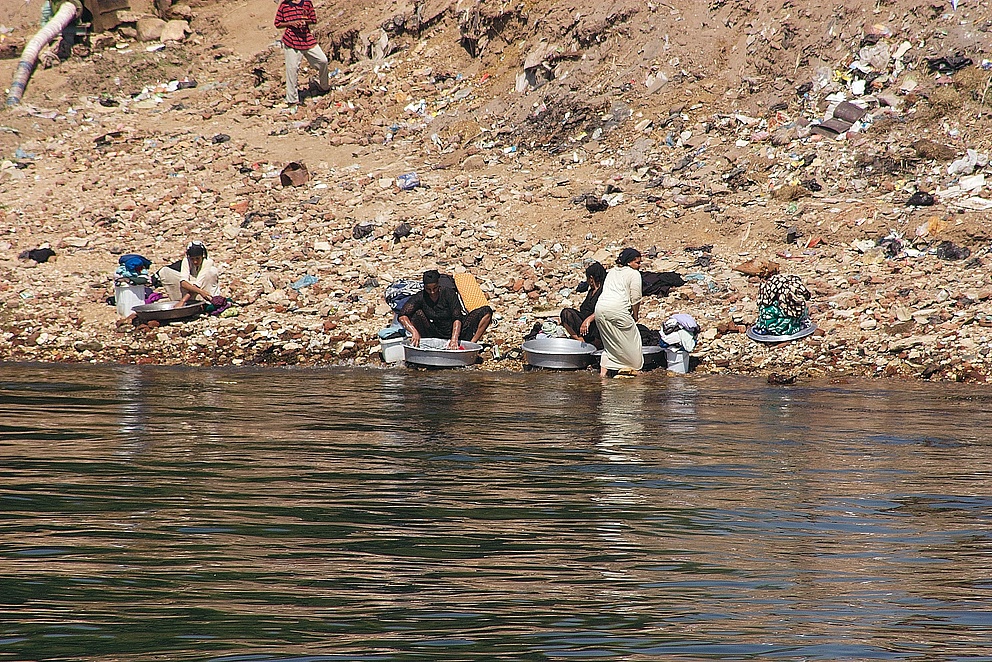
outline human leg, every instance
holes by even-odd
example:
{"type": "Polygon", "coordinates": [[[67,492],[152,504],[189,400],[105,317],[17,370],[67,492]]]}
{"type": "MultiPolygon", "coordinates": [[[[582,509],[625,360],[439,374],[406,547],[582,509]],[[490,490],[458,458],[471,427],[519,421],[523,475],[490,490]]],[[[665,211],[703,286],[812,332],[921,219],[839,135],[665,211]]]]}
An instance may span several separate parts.
{"type": "Polygon", "coordinates": [[[564,308],[560,314],[560,320],[562,325],[566,330],[571,338],[576,339],[582,339],[579,331],[584,320],[580,312],[573,308],[564,308]]]}
{"type": "Polygon", "coordinates": [[[195,286],[199,288],[200,294],[205,300],[209,301],[211,297],[220,294],[219,281],[219,270],[214,266],[205,267],[204,266],[201,271],[196,278],[195,286]]]}
{"type": "Polygon", "coordinates": [[[318,44],[304,53],[308,63],[318,71],[319,89],[323,92],[329,91],[328,59],[318,44]]]}
{"type": "Polygon", "coordinates": [[[421,310],[417,310],[410,319],[411,322],[417,330],[421,337],[439,338],[444,337],[436,327],[435,327],[421,310]]]}
{"type": "Polygon", "coordinates": [[[210,302],[211,296],[208,291],[192,282],[184,279],[179,285],[183,295],[181,301],[185,303],[195,299],[199,296],[205,301],[210,302]]]}
{"type": "Polygon", "coordinates": [[[482,306],[469,313],[462,321],[462,326],[459,339],[474,342],[478,342],[482,337],[491,322],[493,311],[491,307],[487,306],[482,306]]]}
{"type": "Polygon", "coordinates": [[[641,339],[634,320],[631,314],[624,310],[611,310],[601,311],[597,309],[596,321],[603,341],[604,351],[601,357],[602,372],[605,377],[605,371],[610,369],[617,370],[640,370],[643,366],[643,352],[641,339]]]}
{"type": "Polygon", "coordinates": [[[303,55],[301,51],[283,46],[285,60],[286,82],[286,103],[293,105],[298,104],[299,100],[298,89],[298,71],[303,55]]]}
{"type": "Polygon", "coordinates": [[[180,272],[169,267],[164,267],[158,271],[158,276],[161,281],[163,286],[166,290],[169,300],[174,301],[178,301],[182,299],[183,294],[181,286],[182,277],[180,272]]]}

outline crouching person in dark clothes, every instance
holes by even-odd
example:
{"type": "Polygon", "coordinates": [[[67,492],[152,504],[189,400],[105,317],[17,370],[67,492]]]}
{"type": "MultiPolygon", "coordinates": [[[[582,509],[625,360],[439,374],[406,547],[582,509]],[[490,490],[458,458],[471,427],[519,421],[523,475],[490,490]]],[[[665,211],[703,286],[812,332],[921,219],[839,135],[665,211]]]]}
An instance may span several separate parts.
{"type": "Polygon", "coordinates": [[[411,345],[418,346],[422,337],[448,339],[448,349],[457,349],[460,341],[478,342],[481,338],[491,322],[493,310],[488,306],[482,306],[465,315],[456,290],[440,286],[440,273],[434,269],[423,273],[423,291],[411,297],[404,305],[398,317],[399,322],[411,335],[411,345]]]}
{"type": "Polygon", "coordinates": [[[568,308],[563,309],[560,314],[560,321],[572,339],[585,341],[602,350],[602,341],[595,323],[595,307],[601,293],[606,276],[606,269],[598,262],[592,262],[585,271],[588,287],[586,298],[578,309],[568,308]]]}

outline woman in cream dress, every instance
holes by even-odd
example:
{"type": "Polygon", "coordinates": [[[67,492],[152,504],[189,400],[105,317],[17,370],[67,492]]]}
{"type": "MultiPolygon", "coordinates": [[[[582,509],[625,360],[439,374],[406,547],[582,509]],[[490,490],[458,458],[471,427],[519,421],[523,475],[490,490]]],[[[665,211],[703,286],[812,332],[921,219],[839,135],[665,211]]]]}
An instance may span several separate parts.
{"type": "Polygon", "coordinates": [[[636,324],[642,296],[642,280],[639,271],[642,259],[641,254],[635,248],[625,248],[617,259],[617,265],[608,272],[595,311],[595,318],[601,335],[604,348],[601,360],[601,375],[605,377],[621,370],[640,370],[643,366],[643,356],[641,338],[636,324]]]}
{"type": "Polygon", "coordinates": [[[179,270],[164,266],[157,274],[166,290],[170,300],[178,302],[177,307],[185,305],[198,296],[208,303],[220,294],[219,281],[219,272],[212,260],[208,258],[203,242],[195,241],[188,246],[179,270]]]}

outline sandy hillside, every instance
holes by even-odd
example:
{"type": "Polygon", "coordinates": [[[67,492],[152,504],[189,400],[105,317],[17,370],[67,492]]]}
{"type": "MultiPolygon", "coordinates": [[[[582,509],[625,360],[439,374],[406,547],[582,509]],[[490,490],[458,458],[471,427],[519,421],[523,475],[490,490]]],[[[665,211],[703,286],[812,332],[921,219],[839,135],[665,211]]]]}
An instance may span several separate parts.
{"type": "MultiPolygon", "coordinates": [[[[984,273],[991,202],[982,181],[990,140],[989,2],[847,2],[811,7],[784,2],[531,2],[518,4],[317,2],[320,43],[332,59],[332,91],[292,109],[281,107],[283,66],[269,1],[178,3],[169,10],[133,5],[134,13],[188,20],[190,31],[181,42],[139,42],[131,22],[109,35],[91,35],[74,56],[34,74],[21,105],[0,112],[0,181],[2,304],[7,358],[177,362],[376,363],[374,332],[390,320],[380,294],[388,281],[432,266],[475,273],[498,310],[493,340],[511,350],[538,316],[578,302],[573,289],[585,260],[609,261],[618,247],[633,243],[650,252],[653,269],[682,272],[690,282],[649,306],[652,323],[677,310],[691,311],[707,329],[698,369],[826,375],[842,372],[984,380],[988,370],[983,331],[992,315],[984,273]],[[114,309],[103,303],[118,254],[142,251],[158,265],[174,260],[190,237],[204,238],[213,248],[241,311],[200,342],[176,341],[211,329],[205,320],[160,329],[115,327],[114,309]],[[747,342],[739,332],[754,313],[756,284],[737,268],[748,259],[773,261],[809,282],[821,331],[812,341],[775,352],[747,342]],[[306,163],[312,179],[303,187],[282,187],[274,175],[291,160],[306,163]],[[16,256],[47,241],[57,249],[57,259],[37,266],[16,256]],[[829,125],[841,100],[852,102],[863,117],[829,125]],[[395,177],[417,171],[423,186],[399,192],[395,177]],[[968,172],[948,169],[971,149],[978,160],[968,172]],[[934,195],[932,206],[906,205],[914,193],[934,195]],[[164,83],[195,79],[195,88],[167,91],[164,83]],[[290,286],[306,273],[320,278],[316,286],[290,286]],[[393,239],[401,222],[413,232],[393,239]]],[[[36,20],[34,4],[0,0],[12,38],[28,38],[36,20]]],[[[16,60],[0,60],[0,75],[10,79],[16,60]]]]}

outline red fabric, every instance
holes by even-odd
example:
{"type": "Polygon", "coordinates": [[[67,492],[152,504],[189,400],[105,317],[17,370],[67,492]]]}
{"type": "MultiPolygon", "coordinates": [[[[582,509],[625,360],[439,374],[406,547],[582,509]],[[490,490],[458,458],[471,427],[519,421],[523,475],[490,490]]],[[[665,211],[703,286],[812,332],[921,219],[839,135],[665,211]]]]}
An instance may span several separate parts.
{"type": "Polygon", "coordinates": [[[308,25],[301,28],[286,28],[282,38],[283,45],[288,48],[305,51],[317,45],[316,38],[310,29],[309,24],[317,24],[316,14],[311,0],[302,0],[298,2],[292,2],[292,0],[283,0],[278,6],[274,20],[274,25],[301,20],[307,21],[308,25]]]}

